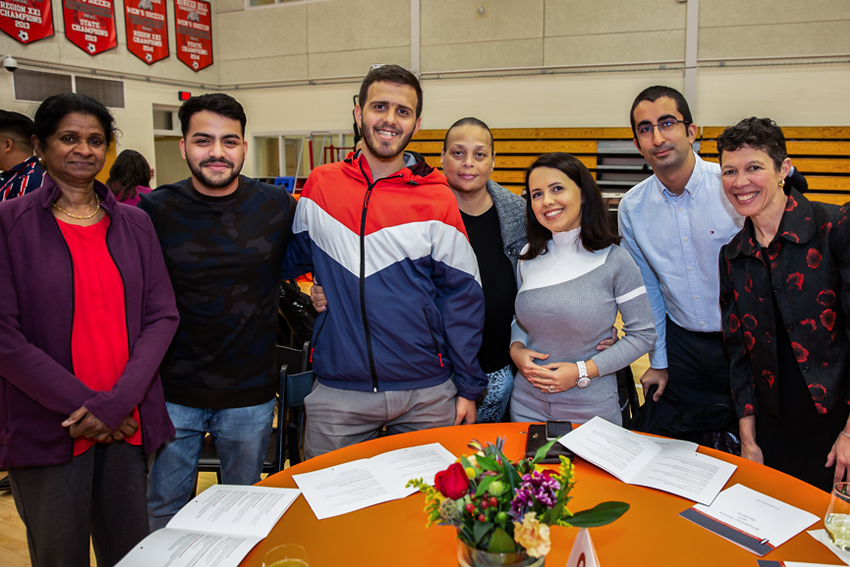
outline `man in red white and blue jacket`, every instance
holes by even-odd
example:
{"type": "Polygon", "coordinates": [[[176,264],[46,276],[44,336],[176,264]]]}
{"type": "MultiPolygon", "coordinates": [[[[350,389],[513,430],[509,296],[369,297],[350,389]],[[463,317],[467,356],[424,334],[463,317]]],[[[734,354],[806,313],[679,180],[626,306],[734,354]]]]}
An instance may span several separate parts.
{"type": "Polygon", "coordinates": [[[383,426],[391,433],[475,422],[475,400],[488,384],[477,360],[484,320],[484,300],[475,256],[469,243],[456,202],[442,174],[404,150],[419,127],[422,103],[421,87],[415,74],[396,66],[374,66],[363,82],[355,115],[363,133],[363,148],[342,162],[320,166],[309,176],[299,202],[283,272],[287,278],[312,270],[322,285],[330,307],[315,322],[312,346],[312,363],[319,383],[305,401],[307,414],[306,453],[308,458],[377,436],[383,426]]]}

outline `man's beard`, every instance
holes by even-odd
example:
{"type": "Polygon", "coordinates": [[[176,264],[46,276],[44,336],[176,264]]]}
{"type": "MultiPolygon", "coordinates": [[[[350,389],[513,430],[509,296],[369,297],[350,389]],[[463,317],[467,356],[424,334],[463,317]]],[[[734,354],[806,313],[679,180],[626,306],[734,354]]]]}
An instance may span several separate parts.
{"type": "MultiPolygon", "coordinates": [[[[413,131],[405,135],[399,134],[393,141],[392,145],[375,140],[373,129],[365,129],[363,132],[363,141],[373,155],[382,159],[393,159],[404,151],[413,135],[413,131]]],[[[391,128],[392,132],[398,129],[391,128]]],[[[376,125],[375,129],[379,129],[376,125]]]]}
{"type": "Polygon", "coordinates": [[[187,163],[192,174],[206,187],[213,189],[223,189],[230,185],[239,175],[244,164],[244,159],[236,168],[233,162],[225,158],[219,159],[208,158],[196,165],[187,159],[187,163]],[[228,176],[223,175],[219,177],[213,178],[206,174],[203,169],[203,166],[212,163],[222,163],[231,167],[231,174],[228,176]]]}

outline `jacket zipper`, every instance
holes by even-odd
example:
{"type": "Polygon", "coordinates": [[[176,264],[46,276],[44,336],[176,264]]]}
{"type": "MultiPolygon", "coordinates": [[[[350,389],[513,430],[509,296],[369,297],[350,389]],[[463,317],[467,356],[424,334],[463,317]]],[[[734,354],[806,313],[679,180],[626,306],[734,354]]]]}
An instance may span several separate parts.
{"type": "MultiPolygon", "coordinates": [[[[367,352],[372,380],[372,392],[378,392],[378,381],[374,358],[371,341],[371,337],[365,303],[365,233],[367,213],[369,202],[373,188],[381,179],[370,182],[369,177],[363,169],[362,160],[358,164],[362,174],[367,183],[367,190],[364,199],[361,216],[361,222],[359,238],[360,244],[360,262],[359,285],[361,308],[361,313],[364,329],[367,352]]],[[[389,179],[402,176],[391,176],[383,179],[389,179]]]]}
{"type": "Polygon", "coordinates": [[[425,317],[425,321],[430,334],[434,344],[435,349],[439,359],[441,368],[444,367],[441,353],[439,347],[438,342],[428,319],[427,314],[425,307],[422,307],[422,310],[425,317]]]}

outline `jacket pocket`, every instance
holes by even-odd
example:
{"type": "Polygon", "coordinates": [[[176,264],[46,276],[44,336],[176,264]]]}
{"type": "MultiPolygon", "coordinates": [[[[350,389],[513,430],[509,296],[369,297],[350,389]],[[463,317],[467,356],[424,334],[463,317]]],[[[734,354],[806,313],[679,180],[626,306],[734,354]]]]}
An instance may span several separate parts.
{"type": "Polygon", "coordinates": [[[331,310],[327,309],[320,325],[313,338],[313,342],[310,346],[310,350],[309,361],[312,365],[313,361],[313,354],[317,344],[318,344],[318,340],[327,321],[330,316],[331,310]]]}
{"type": "Polygon", "coordinates": [[[440,350],[438,341],[428,318],[426,309],[423,305],[422,309],[426,324],[427,327],[433,341],[434,347],[439,360],[440,365],[441,369],[444,365],[442,358],[442,354],[440,350]]]}

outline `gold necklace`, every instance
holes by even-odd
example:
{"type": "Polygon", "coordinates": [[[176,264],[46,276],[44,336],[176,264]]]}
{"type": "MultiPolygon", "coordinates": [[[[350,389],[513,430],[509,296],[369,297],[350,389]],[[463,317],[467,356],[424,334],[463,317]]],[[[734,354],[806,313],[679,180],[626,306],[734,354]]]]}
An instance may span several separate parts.
{"type": "Polygon", "coordinates": [[[56,204],[56,202],[52,203],[52,206],[59,211],[65,214],[69,217],[74,219],[83,220],[91,219],[93,217],[99,212],[100,206],[100,201],[98,196],[95,192],[96,208],[94,212],[86,216],[80,216],[74,215],[63,209],[56,204]]]}

